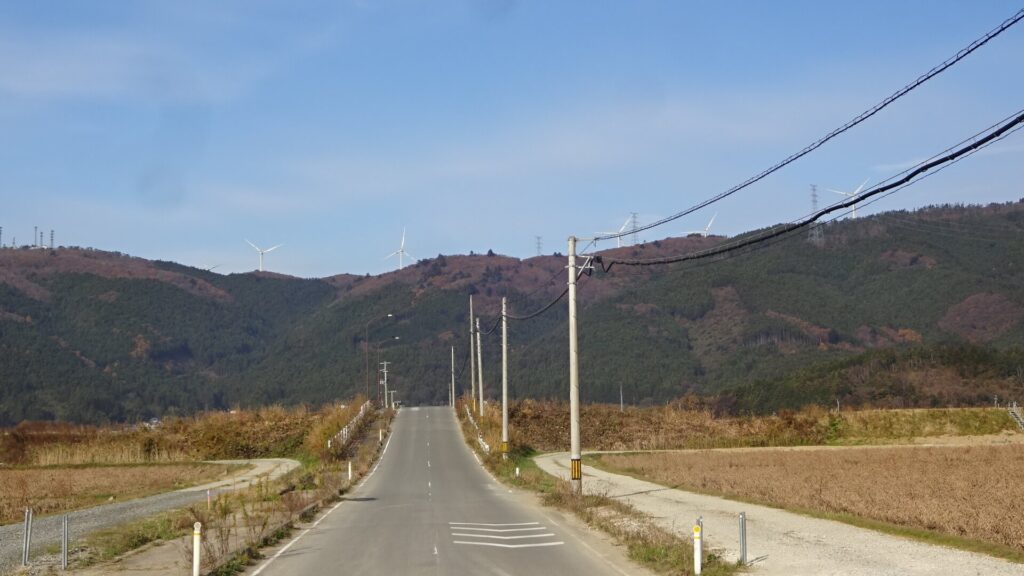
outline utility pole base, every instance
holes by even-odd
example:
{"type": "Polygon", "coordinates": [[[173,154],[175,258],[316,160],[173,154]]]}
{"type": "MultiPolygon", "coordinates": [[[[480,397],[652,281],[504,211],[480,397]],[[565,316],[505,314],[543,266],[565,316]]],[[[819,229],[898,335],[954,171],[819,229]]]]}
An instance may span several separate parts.
{"type": "Polygon", "coordinates": [[[581,459],[575,458],[571,460],[570,473],[571,471],[571,481],[574,493],[578,494],[582,494],[582,464],[581,459]]]}

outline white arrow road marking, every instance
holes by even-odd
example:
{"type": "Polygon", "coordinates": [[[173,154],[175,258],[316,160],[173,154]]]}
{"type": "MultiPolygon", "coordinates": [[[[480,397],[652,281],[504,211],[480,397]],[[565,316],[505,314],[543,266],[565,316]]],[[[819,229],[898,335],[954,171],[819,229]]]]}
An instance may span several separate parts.
{"type": "Polygon", "coordinates": [[[455,541],[454,544],[486,546],[517,549],[520,548],[545,547],[563,545],[563,541],[526,544],[507,544],[487,542],[455,541]]]}

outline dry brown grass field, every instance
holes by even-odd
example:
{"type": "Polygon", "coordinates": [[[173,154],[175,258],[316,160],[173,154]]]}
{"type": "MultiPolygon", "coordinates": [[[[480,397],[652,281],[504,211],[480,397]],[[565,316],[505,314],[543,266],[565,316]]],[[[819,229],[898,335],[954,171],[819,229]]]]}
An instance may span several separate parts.
{"type": "Polygon", "coordinates": [[[861,517],[914,529],[923,529],[1024,550],[1024,481],[1024,444],[986,446],[902,447],[822,449],[818,450],[768,449],[737,452],[716,450],[652,454],[607,454],[600,457],[603,466],[664,485],[804,511],[861,517]]]}
{"type": "Polygon", "coordinates": [[[196,463],[182,464],[131,466],[56,467],[0,469],[0,525],[21,520],[25,507],[31,507],[39,515],[58,513],[103,503],[112,497],[118,500],[133,498],[194,485],[220,478],[238,466],[196,463]]]}
{"type": "Polygon", "coordinates": [[[314,447],[325,443],[327,437],[343,425],[354,414],[365,399],[359,397],[344,405],[329,405],[315,410],[304,407],[286,408],[278,406],[228,412],[208,412],[191,417],[167,418],[158,427],[128,426],[91,427],[70,425],[62,423],[23,423],[11,429],[0,431],[0,463],[11,465],[62,466],[88,464],[136,464],[185,462],[216,459],[242,459],[289,456],[305,452],[320,457],[314,447]]]}

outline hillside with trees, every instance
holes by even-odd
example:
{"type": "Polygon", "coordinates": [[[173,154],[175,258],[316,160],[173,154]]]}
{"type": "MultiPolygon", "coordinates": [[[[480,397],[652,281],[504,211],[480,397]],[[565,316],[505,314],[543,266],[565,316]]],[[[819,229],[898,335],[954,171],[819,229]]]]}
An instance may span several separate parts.
{"type": "MultiPolygon", "coordinates": [[[[589,402],[619,402],[647,405],[696,393],[724,413],[765,412],[812,403],[831,405],[926,406],[991,404],[993,397],[1024,400],[1024,203],[979,207],[945,206],[836,222],[825,226],[823,245],[799,237],[714,260],[666,266],[599,268],[580,278],[580,338],[582,397],[589,402]]],[[[185,266],[81,248],[0,250],[0,426],[25,420],[126,421],[242,405],[317,403],[376,390],[377,343],[390,366],[389,382],[407,404],[446,402],[451,346],[456,347],[460,391],[467,383],[468,295],[486,329],[494,325],[505,295],[514,314],[528,314],[555,299],[565,288],[565,258],[556,254],[521,260],[498,255],[440,255],[387,274],[306,279],[263,273],[222,275],[185,266]],[[364,370],[369,355],[369,387],[364,370]]],[[[567,316],[563,301],[535,319],[509,322],[511,391],[517,397],[551,398],[567,395],[567,316]]],[[[599,255],[652,258],[712,247],[726,238],[691,236],[598,251],[599,255]]],[[[484,381],[489,397],[500,387],[500,330],[484,336],[484,381]]]]}

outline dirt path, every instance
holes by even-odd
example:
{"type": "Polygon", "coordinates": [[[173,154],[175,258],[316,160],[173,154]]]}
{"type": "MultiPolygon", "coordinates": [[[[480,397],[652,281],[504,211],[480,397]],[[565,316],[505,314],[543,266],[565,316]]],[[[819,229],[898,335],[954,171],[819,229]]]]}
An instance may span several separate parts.
{"type": "MultiPolygon", "coordinates": [[[[111,503],[75,511],[69,513],[70,535],[72,541],[91,532],[110,528],[128,522],[186,506],[205,499],[207,488],[213,495],[245,487],[260,478],[275,479],[300,466],[299,462],[289,459],[276,458],[253,460],[225,460],[218,463],[251,465],[252,466],[229,478],[188,488],[141,498],[111,503]]],[[[20,564],[23,528],[22,522],[0,526],[0,574],[20,564]]],[[[60,545],[61,515],[36,518],[33,528],[32,549],[33,556],[43,553],[48,547],[60,545]]]]}
{"type": "MultiPolygon", "coordinates": [[[[682,491],[589,467],[584,467],[584,490],[603,494],[623,501],[654,518],[663,527],[688,538],[697,516],[704,516],[705,536],[711,548],[730,561],[738,560],[738,513],[747,512],[748,560],[753,561],[752,574],[770,576],[812,575],[859,576],[929,576],[937,574],[954,575],[1024,576],[1024,566],[983,555],[923,543],[831,521],[818,519],[776,509],[682,491]]],[[[568,455],[564,453],[540,455],[535,460],[540,468],[561,478],[568,478],[568,455]]]]}

